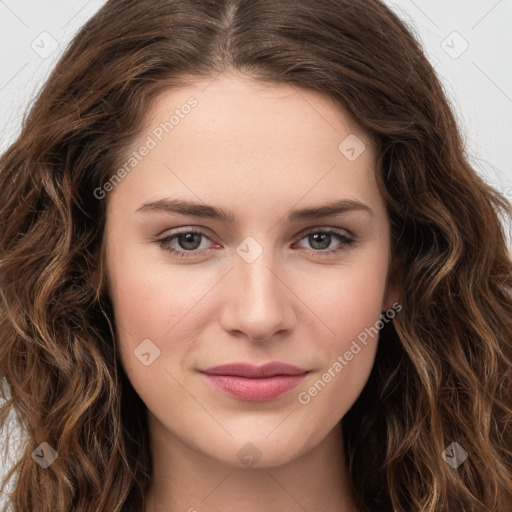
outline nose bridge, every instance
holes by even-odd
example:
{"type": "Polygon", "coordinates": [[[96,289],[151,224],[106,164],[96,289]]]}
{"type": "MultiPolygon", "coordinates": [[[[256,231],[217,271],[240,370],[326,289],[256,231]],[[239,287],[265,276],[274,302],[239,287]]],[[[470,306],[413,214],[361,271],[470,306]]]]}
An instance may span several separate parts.
{"type": "Polygon", "coordinates": [[[250,263],[240,258],[236,266],[236,271],[239,276],[240,280],[244,285],[242,288],[244,299],[246,294],[250,300],[258,302],[265,301],[265,304],[270,305],[272,301],[275,301],[280,293],[279,281],[276,270],[275,258],[272,250],[267,249],[256,259],[250,263]]]}
{"type": "Polygon", "coordinates": [[[286,287],[279,276],[281,267],[278,263],[273,250],[262,246],[249,239],[241,243],[237,249],[237,253],[232,274],[233,283],[232,294],[228,299],[230,315],[225,328],[243,332],[253,340],[262,339],[268,339],[275,332],[288,327],[291,319],[289,297],[287,298],[286,287]]]}

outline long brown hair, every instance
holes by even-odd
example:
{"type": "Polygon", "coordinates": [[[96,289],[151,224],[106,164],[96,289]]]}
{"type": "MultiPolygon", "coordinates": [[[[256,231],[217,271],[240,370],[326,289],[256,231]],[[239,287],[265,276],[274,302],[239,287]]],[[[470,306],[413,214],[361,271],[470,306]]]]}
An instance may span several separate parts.
{"type": "Polygon", "coordinates": [[[97,199],[94,191],[112,177],[140,129],[156,95],[164,90],[227,72],[266,82],[320,91],[344,107],[367,132],[378,148],[377,176],[387,205],[395,254],[400,257],[402,311],[382,328],[374,368],[360,397],[342,420],[345,450],[353,489],[360,511],[421,511],[510,512],[512,504],[512,267],[500,218],[512,215],[512,208],[503,195],[486,184],[469,164],[457,125],[437,75],[406,25],[379,0],[110,0],[79,30],[26,115],[20,136],[0,158],[0,369],[11,389],[3,417],[12,407],[20,412],[29,438],[16,469],[19,478],[11,499],[17,510],[140,512],[152,473],[144,402],[134,392],[118,360],[112,307],[103,283],[95,287],[93,272],[102,265],[106,199],[97,199]],[[57,451],[59,457],[44,471],[30,456],[43,441],[57,451]],[[469,456],[456,470],[443,461],[443,451],[456,441],[469,456]]]}

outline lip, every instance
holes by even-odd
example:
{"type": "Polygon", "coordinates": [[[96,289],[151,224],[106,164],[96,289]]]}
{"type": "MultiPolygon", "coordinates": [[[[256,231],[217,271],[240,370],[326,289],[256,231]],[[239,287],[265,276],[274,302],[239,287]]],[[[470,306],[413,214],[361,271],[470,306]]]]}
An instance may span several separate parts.
{"type": "Polygon", "coordinates": [[[303,374],[309,371],[295,366],[280,362],[271,362],[260,366],[256,366],[249,363],[235,363],[216,366],[200,370],[203,373],[211,375],[223,375],[236,376],[250,378],[257,378],[272,377],[278,375],[293,376],[303,374]]]}
{"type": "Polygon", "coordinates": [[[298,385],[310,371],[291,365],[278,362],[273,362],[260,366],[243,363],[227,364],[200,370],[208,383],[218,390],[230,396],[248,401],[263,401],[274,400],[290,391],[298,385]]]}

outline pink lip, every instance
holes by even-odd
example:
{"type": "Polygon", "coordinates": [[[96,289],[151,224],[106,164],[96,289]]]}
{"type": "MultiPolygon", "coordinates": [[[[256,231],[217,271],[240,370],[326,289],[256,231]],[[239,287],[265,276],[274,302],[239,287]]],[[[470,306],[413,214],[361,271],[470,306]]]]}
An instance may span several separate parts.
{"type": "Polygon", "coordinates": [[[259,367],[243,363],[223,365],[201,370],[209,384],[228,395],[248,401],[264,401],[276,399],[297,386],[309,371],[283,363],[274,362],[259,367]]]}

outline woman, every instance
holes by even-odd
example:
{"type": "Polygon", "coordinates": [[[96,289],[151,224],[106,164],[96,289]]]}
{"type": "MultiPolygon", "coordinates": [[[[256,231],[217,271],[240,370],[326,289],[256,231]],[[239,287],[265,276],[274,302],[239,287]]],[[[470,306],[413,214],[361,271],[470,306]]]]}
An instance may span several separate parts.
{"type": "Polygon", "coordinates": [[[0,265],[2,369],[12,395],[3,411],[19,410],[28,434],[11,499],[16,510],[88,511],[233,510],[425,511],[507,512],[512,502],[512,270],[500,217],[512,211],[505,197],[483,182],[467,161],[458,128],[434,70],[403,23],[379,1],[193,0],[110,0],[77,34],[33,105],[17,141],[3,155],[0,165],[1,261],[0,265]]]}

